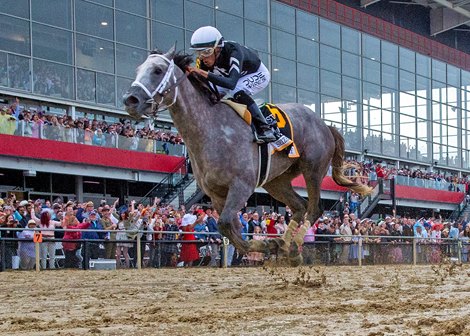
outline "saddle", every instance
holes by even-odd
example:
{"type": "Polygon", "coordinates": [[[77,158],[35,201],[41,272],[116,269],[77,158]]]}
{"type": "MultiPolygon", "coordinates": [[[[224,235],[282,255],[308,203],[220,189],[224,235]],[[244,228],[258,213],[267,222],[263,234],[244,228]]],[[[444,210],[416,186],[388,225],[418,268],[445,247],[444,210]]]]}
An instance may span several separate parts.
{"type": "MultiPolygon", "coordinates": [[[[274,104],[265,103],[259,106],[267,122],[273,129],[276,137],[276,141],[269,143],[272,149],[271,154],[278,151],[287,150],[289,158],[297,158],[300,156],[294,141],[294,134],[291,122],[287,114],[274,104]]],[[[226,104],[232,108],[248,125],[252,125],[252,120],[250,112],[247,109],[246,105],[238,103],[228,99],[222,99],[221,102],[226,104]]],[[[252,126],[252,132],[256,132],[252,126]]]]}

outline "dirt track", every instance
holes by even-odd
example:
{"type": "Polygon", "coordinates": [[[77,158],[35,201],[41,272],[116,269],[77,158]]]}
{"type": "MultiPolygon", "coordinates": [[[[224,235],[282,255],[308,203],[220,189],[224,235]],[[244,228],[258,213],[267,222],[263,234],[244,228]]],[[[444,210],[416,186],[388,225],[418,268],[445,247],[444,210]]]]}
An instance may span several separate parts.
{"type": "Polygon", "coordinates": [[[86,335],[94,333],[104,335],[372,335],[470,335],[470,266],[441,265],[433,267],[390,266],[364,267],[267,268],[209,269],[188,269],[96,271],[65,271],[0,273],[0,334],[7,335],[86,335]]]}

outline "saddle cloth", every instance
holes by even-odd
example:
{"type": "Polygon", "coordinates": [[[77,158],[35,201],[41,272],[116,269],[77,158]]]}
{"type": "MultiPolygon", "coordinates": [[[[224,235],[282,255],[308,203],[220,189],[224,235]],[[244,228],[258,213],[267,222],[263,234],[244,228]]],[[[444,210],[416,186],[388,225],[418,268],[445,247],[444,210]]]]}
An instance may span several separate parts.
{"type": "MultiPolygon", "coordinates": [[[[298,158],[299,154],[294,141],[294,134],[291,122],[287,114],[275,105],[266,103],[259,107],[265,117],[267,122],[273,129],[276,136],[276,141],[270,143],[272,150],[271,154],[277,151],[287,150],[289,158],[298,158]]],[[[222,102],[228,105],[249,125],[251,125],[252,121],[251,115],[244,104],[240,104],[228,99],[223,99],[222,102]]]]}

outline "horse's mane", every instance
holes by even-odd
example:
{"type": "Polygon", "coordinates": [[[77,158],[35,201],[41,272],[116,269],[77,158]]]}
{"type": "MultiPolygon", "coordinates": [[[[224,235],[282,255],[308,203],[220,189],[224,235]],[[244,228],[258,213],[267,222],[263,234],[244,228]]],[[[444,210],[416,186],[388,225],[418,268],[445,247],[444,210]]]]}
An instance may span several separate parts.
{"type": "MultiPolygon", "coordinates": [[[[197,91],[201,92],[203,96],[207,98],[211,104],[217,103],[220,99],[217,93],[213,91],[209,85],[207,79],[195,73],[191,73],[187,75],[189,80],[197,91]]],[[[188,67],[192,65],[194,61],[192,55],[186,54],[182,52],[177,52],[173,58],[175,65],[179,67],[182,71],[186,73],[188,67]]],[[[163,54],[159,51],[152,51],[151,54],[163,54]]]]}

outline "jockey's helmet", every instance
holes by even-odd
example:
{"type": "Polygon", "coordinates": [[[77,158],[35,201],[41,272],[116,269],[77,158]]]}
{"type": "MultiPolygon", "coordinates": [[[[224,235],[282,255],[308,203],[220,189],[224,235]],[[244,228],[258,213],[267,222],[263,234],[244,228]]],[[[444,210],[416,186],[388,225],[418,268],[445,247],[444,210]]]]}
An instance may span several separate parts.
{"type": "Polygon", "coordinates": [[[219,31],[215,27],[209,26],[205,26],[197,29],[193,34],[191,38],[191,45],[190,49],[195,50],[197,57],[207,57],[213,54],[216,47],[223,47],[224,43],[223,37],[219,31]]]}

